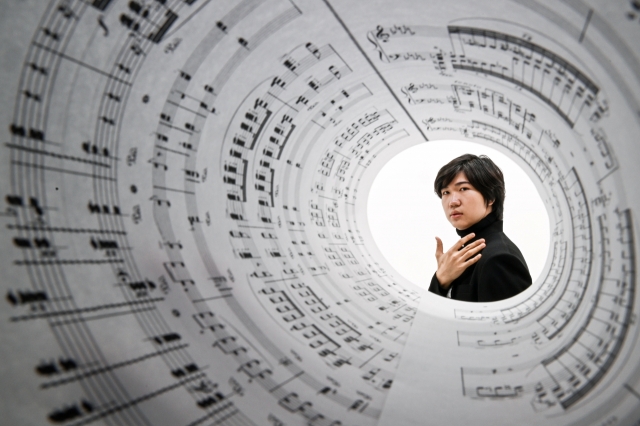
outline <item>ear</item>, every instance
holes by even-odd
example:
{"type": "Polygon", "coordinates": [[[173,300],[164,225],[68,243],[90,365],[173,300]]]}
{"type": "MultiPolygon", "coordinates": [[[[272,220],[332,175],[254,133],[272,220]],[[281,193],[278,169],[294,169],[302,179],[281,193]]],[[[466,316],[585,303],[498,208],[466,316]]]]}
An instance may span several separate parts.
{"type": "Polygon", "coordinates": [[[489,200],[488,206],[492,206],[493,205],[495,200],[491,200],[490,202],[489,200]]]}

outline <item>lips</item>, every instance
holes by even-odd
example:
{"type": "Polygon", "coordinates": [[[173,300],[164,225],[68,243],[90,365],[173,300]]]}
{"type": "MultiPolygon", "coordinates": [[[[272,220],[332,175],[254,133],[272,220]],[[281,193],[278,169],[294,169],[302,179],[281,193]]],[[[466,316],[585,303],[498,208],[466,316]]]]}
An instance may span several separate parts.
{"type": "Polygon", "coordinates": [[[462,214],[462,213],[455,211],[453,212],[452,212],[450,216],[453,218],[457,218],[463,215],[462,214]]]}

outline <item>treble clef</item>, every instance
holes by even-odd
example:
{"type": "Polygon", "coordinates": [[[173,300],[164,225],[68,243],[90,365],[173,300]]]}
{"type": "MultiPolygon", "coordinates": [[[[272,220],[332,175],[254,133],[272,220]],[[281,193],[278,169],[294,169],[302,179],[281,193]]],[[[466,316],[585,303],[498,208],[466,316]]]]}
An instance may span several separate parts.
{"type": "Polygon", "coordinates": [[[390,37],[390,35],[386,32],[382,26],[378,25],[376,29],[377,30],[376,37],[376,38],[381,40],[383,42],[387,42],[390,37]]]}

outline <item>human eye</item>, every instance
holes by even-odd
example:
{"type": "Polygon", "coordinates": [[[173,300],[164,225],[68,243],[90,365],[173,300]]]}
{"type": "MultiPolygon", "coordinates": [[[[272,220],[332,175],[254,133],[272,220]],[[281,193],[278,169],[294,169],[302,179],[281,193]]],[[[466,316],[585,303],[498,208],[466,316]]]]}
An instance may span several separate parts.
{"type": "Polygon", "coordinates": [[[442,195],[448,195],[449,191],[445,190],[443,190],[441,194],[442,195]]]}

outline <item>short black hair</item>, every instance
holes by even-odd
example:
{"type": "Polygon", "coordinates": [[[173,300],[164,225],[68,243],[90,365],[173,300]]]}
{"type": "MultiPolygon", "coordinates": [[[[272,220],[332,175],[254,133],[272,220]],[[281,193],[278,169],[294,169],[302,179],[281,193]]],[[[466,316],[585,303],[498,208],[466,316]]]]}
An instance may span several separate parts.
{"type": "Polygon", "coordinates": [[[458,173],[464,172],[472,186],[482,194],[486,205],[493,200],[492,210],[499,219],[503,219],[504,201],[506,194],[503,173],[495,163],[486,155],[477,156],[472,154],[465,154],[454,159],[440,169],[434,182],[434,191],[439,198],[442,198],[442,189],[450,184],[458,173]]]}

